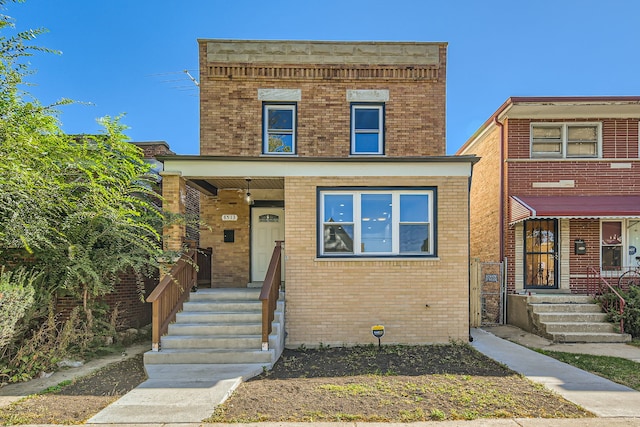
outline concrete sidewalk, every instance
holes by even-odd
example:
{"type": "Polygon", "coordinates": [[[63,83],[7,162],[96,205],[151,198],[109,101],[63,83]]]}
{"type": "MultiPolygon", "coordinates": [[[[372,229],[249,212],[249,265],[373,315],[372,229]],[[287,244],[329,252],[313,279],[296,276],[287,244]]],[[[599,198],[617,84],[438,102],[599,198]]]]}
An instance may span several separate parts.
{"type": "MultiPolygon", "coordinates": [[[[480,352],[505,365],[535,382],[540,383],[559,394],[568,400],[579,405],[600,417],[640,417],[640,393],[632,389],[571,366],[512,342],[508,341],[482,329],[472,329],[471,335],[474,339],[471,344],[480,352]]],[[[605,347],[610,344],[601,344],[605,347]]]]}

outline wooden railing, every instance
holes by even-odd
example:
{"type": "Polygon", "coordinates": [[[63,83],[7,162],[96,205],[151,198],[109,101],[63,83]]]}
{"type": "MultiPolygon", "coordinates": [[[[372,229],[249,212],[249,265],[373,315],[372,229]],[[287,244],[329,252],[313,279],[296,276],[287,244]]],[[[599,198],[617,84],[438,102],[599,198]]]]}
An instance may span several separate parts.
{"type": "Polygon", "coordinates": [[[282,245],[283,241],[276,241],[276,245],[273,252],[271,259],[263,284],[259,299],[262,301],[262,350],[265,351],[269,349],[269,335],[272,331],[272,325],[279,295],[281,283],[281,267],[282,245]]]}
{"type": "Polygon", "coordinates": [[[587,272],[587,292],[595,297],[599,295],[602,295],[606,292],[611,292],[617,297],[617,301],[615,302],[613,307],[602,307],[606,310],[615,311],[619,312],[620,333],[624,333],[624,320],[623,316],[626,303],[624,299],[612,285],[601,275],[600,271],[592,267],[588,267],[587,272]]]}
{"type": "Polygon", "coordinates": [[[161,336],[167,333],[169,324],[175,320],[176,313],[180,311],[191,290],[197,283],[196,251],[194,247],[185,252],[174,265],[170,271],[161,280],[158,285],[147,298],[147,302],[152,303],[152,351],[159,351],[160,347],[160,340],[161,336]]]}

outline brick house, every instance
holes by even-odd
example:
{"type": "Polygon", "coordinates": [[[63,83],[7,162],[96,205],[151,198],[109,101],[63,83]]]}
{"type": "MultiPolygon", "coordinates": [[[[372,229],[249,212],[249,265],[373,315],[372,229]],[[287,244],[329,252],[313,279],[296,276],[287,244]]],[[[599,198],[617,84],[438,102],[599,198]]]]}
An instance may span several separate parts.
{"type": "MultiPolygon", "coordinates": [[[[586,294],[589,268],[616,283],[620,272],[636,264],[636,252],[640,245],[640,168],[638,122],[640,118],[640,97],[512,97],[507,100],[475,133],[458,151],[459,155],[476,155],[482,158],[475,167],[471,195],[471,257],[486,261],[506,261],[507,290],[512,294],[572,293],[586,294]]],[[[508,323],[521,320],[512,297],[508,298],[508,323]]]]}
{"type": "MultiPolygon", "coordinates": [[[[440,343],[468,339],[469,187],[474,156],[445,156],[446,43],[336,42],[289,41],[199,40],[200,74],[200,155],[164,156],[163,191],[166,206],[177,212],[184,211],[186,187],[200,190],[200,218],[207,225],[200,228],[200,246],[213,248],[211,288],[244,288],[263,282],[275,240],[284,240],[283,280],[286,285],[286,346],[347,345],[373,342],[372,325],[385,325],[385,343],[440,343]]],[[[185,231],[176,226],[164,235],[168,246],[175,247],[181,243],[185,231]]]]}

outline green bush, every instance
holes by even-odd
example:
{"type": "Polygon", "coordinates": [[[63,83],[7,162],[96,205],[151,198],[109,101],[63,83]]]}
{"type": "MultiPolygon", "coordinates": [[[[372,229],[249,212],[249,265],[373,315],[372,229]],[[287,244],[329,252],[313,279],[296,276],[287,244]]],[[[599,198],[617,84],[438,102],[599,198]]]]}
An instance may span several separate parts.
{"type": "Polygon", "coordinates": [[[5,347],[14,340],[16,333],[16,325],[22,320],[26,312],[34,305],[34,288],[33,283],[39,275],[28,272],[23,268],[19,268],[14,271],[7,271],[3,266],[0,270],[0,355],[5,347]]]}
{"type": "Polygon", "coordinates": [[[618,298],[613,292],[606,292],[598,298],[599,304],[608,315],[608,320],[617,323],[622,319],[624,323],[624,332],[631,334],[633,338],[640,338],[640,287],[636,286],[630,286],[627,292],[620,289],[616,290],[625,301],[624,313],[621,316],[617,308],[618,298]]]}

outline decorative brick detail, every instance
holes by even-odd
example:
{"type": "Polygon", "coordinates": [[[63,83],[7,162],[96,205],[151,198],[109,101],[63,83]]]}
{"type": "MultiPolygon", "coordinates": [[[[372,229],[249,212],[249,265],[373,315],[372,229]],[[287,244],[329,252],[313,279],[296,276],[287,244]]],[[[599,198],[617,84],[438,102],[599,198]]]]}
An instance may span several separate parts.
{"type": "MultiPolygon", "coordinates": [[[[350,105],[345,94],[350,90],[388,91],[389,101],[385,103],[385,155],[389,157],[446,155],[445,113],[446,91],[446,44],[436,44],[439,57],[437,75],[418,76],[419,67],[407,65],[403,71],[394,66],[383,72],[384,67],[367,69],[366,77],[349,68],[328,69],[322,64],[307,64],[305,73],[277,72],[272,68],[239,62],[211,63],[206,60],[208,40],[200,41],[200,103],[201,154],[223,156],[260,156],[262,152],[262,104],[257,95],[259,89],[298,89],[302,98],[297,104],[297,155],[305,157],[348,157],[350,153],[350,105]],[[248,72],[247,68],[264,70],[248,72]]],[[[392,44],[385,50],[391,50],[396,45],[392,44]]],[[[406,49],[399,44],[398,49],[406,49]]]]}

